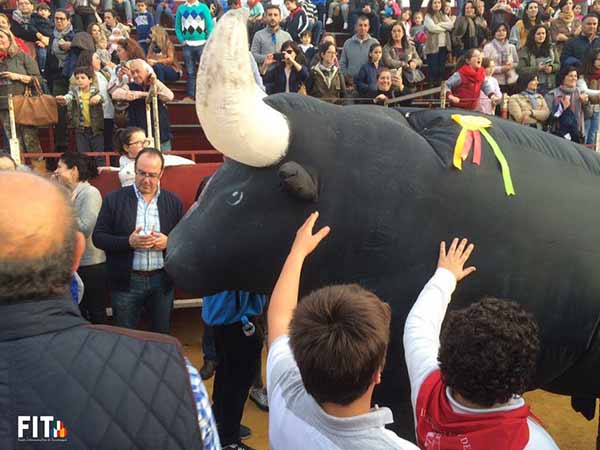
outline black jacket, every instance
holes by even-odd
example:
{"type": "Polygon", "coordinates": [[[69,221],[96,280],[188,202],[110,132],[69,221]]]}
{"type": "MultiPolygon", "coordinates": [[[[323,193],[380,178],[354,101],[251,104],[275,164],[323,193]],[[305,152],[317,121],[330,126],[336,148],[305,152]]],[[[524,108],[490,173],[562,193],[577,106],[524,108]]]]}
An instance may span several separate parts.
{"type": "MultiPolygon", "coordinates": [[[[121,289],[128,289],[133,261],[133,249],[129,244],[129,236],[135,229],[137,213],[137,198],[133,186],[128,186],[112,192],[106,196],[101,207],[92,237],[94,245],[106,253],[106,266],[111,286],[121,289]]],[[[183,216],[183,206],[181,200],[174,194],[162,189],[158,198],[158,205],[161,233],[168,235],[177,224],[183,216]]]]}
{"type": "MultiPolygon", "coordinates": [[[[30,299],[0,306],[0,448],[4,450],[29,450],[46,449],[67,450],[104,449],[117,450],[134,449],[203,449],[195,402],[180,343],[170,336],[107,326],[91,325],[80,316],[78,308],[70,298],[30,299]],[[28,429],[22,431],[22,439],[33,438],[32,416],[53,416],[53,424],[60,420],[66,430],[65,440],[40,441],[18,441],[18,416],[29,416],[28,429]]],[[[44,437],[44,425],[37,419],[39,439],[44,437]]]]}
{"type": "Polygon", "coordinates": [[[560,63],[561,61],[561,66],[566,65],[572,65],[576,64],[576,59],[582,65],[586,56],[591,50],[600,48],[600,37],[595,37],[591,43],[588,38],[582,35],[579,35],[568,40],[564,45],[561,54],[560,63]]]}

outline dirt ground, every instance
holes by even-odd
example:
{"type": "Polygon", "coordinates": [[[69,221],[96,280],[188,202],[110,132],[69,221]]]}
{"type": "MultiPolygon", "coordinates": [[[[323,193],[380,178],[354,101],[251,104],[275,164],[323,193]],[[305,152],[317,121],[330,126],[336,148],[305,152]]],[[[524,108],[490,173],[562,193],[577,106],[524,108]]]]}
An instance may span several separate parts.
{"type": "MultiPolygon", "coordinates": [[[[539,417],[558,445],[561,450],[595,450],[595,443],[598,426],[598,413],[593,421],[589,422],[579,414],[572,410],[569,397],[553,394],[539,390],[526,394],[526,398],[536,416],[539,417]]],[[[186,355],[199,370],[202,365],[202,351],[201,347],[202,331],[202,324],[199,308],[174,310],[172,333],[182,342],[186,355]]],[[[244,414],[243,423],[252,429],[252,437],[244,443],[258,450],[268,450],[268,414],[258,409],[253,402],[247,401],[244,414]]],[[[208,390],[212,394],[212,378],[205,383],[208,390]]],[[[263,349],[263,362],[265,357],[265,353],[263,349]]],[[[264,363],[263,365],[263,380],[264,378],[264,363]]]]}

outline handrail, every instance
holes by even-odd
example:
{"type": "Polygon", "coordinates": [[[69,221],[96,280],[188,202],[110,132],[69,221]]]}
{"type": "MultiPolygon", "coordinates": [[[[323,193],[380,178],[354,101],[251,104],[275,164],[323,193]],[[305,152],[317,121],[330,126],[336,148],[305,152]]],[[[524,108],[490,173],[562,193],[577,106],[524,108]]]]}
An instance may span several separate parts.
{"type": "MultiPolygon", "coordinates": [[[[210,149],[204,150],[180,150],[165,152],[163,153],[181,156],[189,155],[194,163],[198,163],[197,160],[199,156],[212,155],[220,155],[221,153],[216,150],[210,149]]],[[[24,160],[31,159],[41,159],[60,158],[63,153],[61,152],[48,152],[46,153],[23,153],[22,156],[24,160]]],[[[110,158],[122,156],[117,152],[86,152],[82,154],[92,157],[104,157],[105,165],[110,167],[110,158]]]]}

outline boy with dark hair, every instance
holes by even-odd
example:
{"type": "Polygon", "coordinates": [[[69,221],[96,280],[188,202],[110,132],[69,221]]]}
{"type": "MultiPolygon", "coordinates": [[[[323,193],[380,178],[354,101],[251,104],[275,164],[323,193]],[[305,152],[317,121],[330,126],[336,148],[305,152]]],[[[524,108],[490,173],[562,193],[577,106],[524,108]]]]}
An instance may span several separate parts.
{"type": "Polygon", "coordinates": [[[148,53],[150,31],[154,24],[154,19],[151,13],[147,9],[147,5],[145,0],[136,0],[136,14],[134,20],[136,28],[138,43],[143,50],[145,55],[148,53]]]}
{"type": "Polygon", "coordinates": [[[416,432],[419,446],[423,449],[438,449],[457,450],[467,448],[493,450],[558,450],[556,444],[531,413],[521,396],[530,385],[535,369],[539,343],[537,326],[532,316],[514,302],[487,298],[464,309],[450,312],[442,329],[442,323],[456,283],[475,271],[474,267],[463,268],[475,246],[464,240],[454,239],[447,253],[445,242],[441,242],[437,270],[418,297],[406,320],[404,335],[405,356],[411,384],[411,398],[415,412],[416,432]]]}
{"type": "Polygon", "coordinates": [[[273,450],[312,450],[417,449],[414,445],[400,438],[384,426],[394,421],[388,408],[371,408],[371,398],[375,385],[380,383],[389,340],[390,308],[372,293],[356,285],[331,286],[316,291],[306,297],[298,304],[299,281],[304,260],[331,230],[326,226],[313,235],[312,230],[319,215],[315,211],[297,232],[296,237],[273,292],[268,313],[268,330],[269,350],[267,362],[267,381],[270,411],[269,438],[273,450]]]}
{"type": "Polygon", "coordinates": [[[67,105],[69,113],[68,116],[71,120],[71,125],[75,130],[77,151],[82,152],[102,152],[104,148],[104,138],[103,134],[104,126],[104,117],[102,104],[104,100],[95,84],[93,84],[95,77],[93,70],[89,67],[77,67],[74,72],[74,76],[76,84],[68,93],[63,96],[56,96],[57,103],[63,105],[67,105]]]}

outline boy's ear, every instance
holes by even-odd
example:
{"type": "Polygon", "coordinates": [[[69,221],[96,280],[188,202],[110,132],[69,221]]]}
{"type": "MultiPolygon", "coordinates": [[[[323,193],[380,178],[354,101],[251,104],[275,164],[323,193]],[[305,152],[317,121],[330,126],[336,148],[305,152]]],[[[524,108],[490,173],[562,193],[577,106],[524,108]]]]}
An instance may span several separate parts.
{"type": "Polygon", "coordinates": [[[382,369],[377,369],[375,373],[373,375],[372,382],[376,385],[381,383],[382,373],[382,369]]]}

